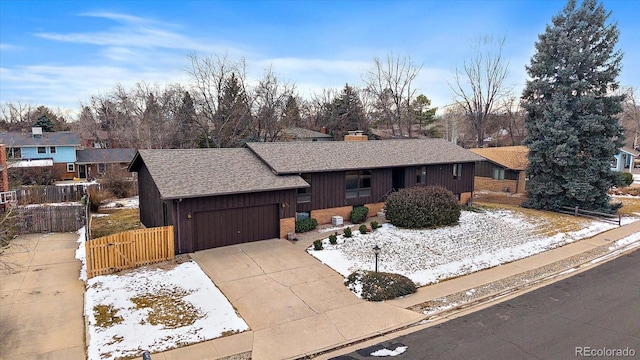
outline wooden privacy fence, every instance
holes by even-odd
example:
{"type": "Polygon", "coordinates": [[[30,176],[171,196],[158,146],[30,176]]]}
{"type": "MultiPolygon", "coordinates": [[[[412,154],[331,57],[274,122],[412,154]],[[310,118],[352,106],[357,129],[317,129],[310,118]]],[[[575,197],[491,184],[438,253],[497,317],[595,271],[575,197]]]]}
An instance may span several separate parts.
{"type": "Polygon", "coordinates": [[[21,234],[31,233],[52,232],[67,232],[76,231],[86,225],[87,213],[87,207],[82,205],[63,205],[59,206],[21,206],[14,209],[17,219],[17,232],[21,234]]]}
{"type": "MultiPolygon", "coordinates": [[[[34,204],[72,202],[79,202],[83,196],[88,192],[90,188],[95,188],[99,191],[105,187],[98,183],[93,184],[84,184],[57,186],[53,185],[37,185],[23,186],[15,189],[17,200],[19,205],[34,204]]],[[[129,183],[130,190],[133,196],[138,194],[137,182],[134,181],[129,183]]]]}
{"type": "Polygon", "coordinates": [[[132,230],[95,239],[86,241],[86,254],[87,278],[114,273],[121,270],[128,269],[174,259],[174,240],[173,225],[153,228],[132,230]]]}

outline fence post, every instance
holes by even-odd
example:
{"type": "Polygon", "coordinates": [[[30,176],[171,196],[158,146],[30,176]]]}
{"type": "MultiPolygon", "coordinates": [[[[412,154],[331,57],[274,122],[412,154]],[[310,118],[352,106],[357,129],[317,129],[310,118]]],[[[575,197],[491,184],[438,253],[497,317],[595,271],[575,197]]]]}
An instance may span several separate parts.
{"type": "Polygon", "coordinates": [[[577,206],[575,206],[574,212],[574,216],[578,216],[579,212],[578,211],[579,207],[577,206]]]}

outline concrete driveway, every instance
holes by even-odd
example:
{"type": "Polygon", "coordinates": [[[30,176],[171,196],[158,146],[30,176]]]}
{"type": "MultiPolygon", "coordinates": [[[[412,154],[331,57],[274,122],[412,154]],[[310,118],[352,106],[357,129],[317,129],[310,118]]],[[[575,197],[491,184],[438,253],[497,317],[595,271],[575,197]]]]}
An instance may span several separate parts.
{"type": "Polygon", "coordinates": [[[283,359],[317,351],[370,336],[375,333],[418,321],[423,317],[419,314],[384,303],[372,303],[356,298],[343,284],[343,277],[307,254],[302,248],[282,239],[275,239],[206,250],[192,254],[193,258],[231,302],[253,331],[253,359],[283,359]]]}
{"type": "Polygon", "coordinates": [[[0,359],[85,359],[85,337],[83,313],[84,282],[79,280],[80,262],[75,259],[78,235],[74,233],[54,234],[31,234],[16,238],[0,258],[3,264],[9,264],[10,269],[0,269],[0,355],[0,359]]]}

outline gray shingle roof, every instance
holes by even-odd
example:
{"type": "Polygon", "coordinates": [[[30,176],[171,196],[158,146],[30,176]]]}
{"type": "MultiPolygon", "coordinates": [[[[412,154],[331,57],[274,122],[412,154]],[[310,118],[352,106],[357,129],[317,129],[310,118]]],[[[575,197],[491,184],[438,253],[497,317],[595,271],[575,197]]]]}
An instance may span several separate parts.
{"type": "Polygon", "coordinates": [[[108,163],[127,163],[131,162],[136,152],[135,149],[116,148],[112,149],[90,149],[78,150],[76,151],[77,157],[76,163],[79,164],[108,163]]]}
{"type": "Polygon", "coordinates": [[[296,142],[274,143],[249,143],[248,147],[263,160],[278,174],[286,174],[316,172],[338,171],[354,169],[364,169],[422,165],[427,164],[458,163],[482,161],[484,158],[443,139],[424,139],[404,140],[386,140],[347,142],[342,141],[330,142],[296,142]]]}
{"type": "Polygon", "coordinates": [[[130,167],[131,171],[136,171],[141,159],[146,165],[158,188],[163,199],[187,198],[207,196],[298,188],[308,187],[307,183],[298,176],[277,176],[247,148],[224,148],[222,149],[177,149],[139,150],[130,167]]]}
{"type": "Polygon", "coordinates": [[[34,137],[31,132],[27,133],[10,132],[4,133],[0,133],[0,142],[8,147],[18,147],[41,146],[80,146],[80,138],[77,133],[69,131],[61,131],[59,132],[43,132],[42,136],[34,137]]]}

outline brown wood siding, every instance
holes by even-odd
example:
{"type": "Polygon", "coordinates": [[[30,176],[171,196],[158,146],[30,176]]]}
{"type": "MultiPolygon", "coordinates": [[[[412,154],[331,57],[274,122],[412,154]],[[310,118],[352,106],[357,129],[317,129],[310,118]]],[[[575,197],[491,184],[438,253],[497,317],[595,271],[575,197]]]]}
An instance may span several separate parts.
{"type": "Polygon", "coordinates": [[[266,205],[219,210],[195,212],[191,220],[194,224],[194,251],[267,239],[279,237],[279,204],[266,205]]]}
{"type": "Polygon", "coordinates": [[[473,184],[475,167],[475,163],[463,163],[461,175],[459,179],[453,179],[453,164],[449,164],[427,165],[426,174],[426,185],[439,185],[444,187],[456,194],[473,191],[473,184]]]}
{"type": "Polygon", "coordinates": [[[475,171],[475,176],[489,178],[493,178],[493,172],[494,168],[499,168],[505,170],[505,175],[504,180],[518,180],[518,171],[511,170],[503,166],[493,163],[489,161],[482,161],[477,164],[475,171]]]}
{"type": "Polygon", "coordinates": [[[138,186],[139,198],[140,220],[147,227],[155,227],[159,226],[172,225],[170,218],[164,220],[163,202],[160,197],[160,193],[151,176],[145,164],[143,162],[138,169],[138,186]]]}
{"type": "Polygon", "coordinates": [[[352,198],[346,198],[346,172],[342,171],[340,172],[312,173],[312,200],[310,208],[307,204],[302,204],[297,208],[301,211],[307,211],[346,206],[356,206],[376,202],[388,192],[391,188],[391,169],[371,169],[371,196],[352,198]]]}
{"type": "MultiPolygon", "coordinates": [[[[277,206],[278,212],[278,217],[274,221],[269,218],[251,218],[254,227],[260,231],[268,228],[272,222],[276,224],[276,229],[279,225],[279,219],[293,217],[295,216],[297,195],[296,189],[287,190],[217,196],[197,198],[188,198],[184,199],[180,202],[174,200],[172,206],[175,210],[173,214],[173,223],[176,234],[176,253],[186,253],[196,251],[197,247],[195,243],[194,230],[194,218],[196,213],[233,209],[257,207],[267,205],[277,206]],[[188,218],[191,213],[191,219],[188,218]]],[[[280,234],[276,234],[276,238],[280,234]]]]}

